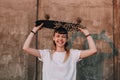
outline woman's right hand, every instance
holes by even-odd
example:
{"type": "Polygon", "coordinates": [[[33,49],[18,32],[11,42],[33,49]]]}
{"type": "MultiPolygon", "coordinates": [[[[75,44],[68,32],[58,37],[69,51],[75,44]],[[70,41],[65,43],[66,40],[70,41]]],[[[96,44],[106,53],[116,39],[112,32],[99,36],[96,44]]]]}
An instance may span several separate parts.
{"type": "Polygon", "coordinates": [[[43,28],[42,27],[44,23],[41,23],[40,25],[36,27],[37,26],[34,27],[32,31],[36,32],[35,33],[39,30],[43,28]]]}

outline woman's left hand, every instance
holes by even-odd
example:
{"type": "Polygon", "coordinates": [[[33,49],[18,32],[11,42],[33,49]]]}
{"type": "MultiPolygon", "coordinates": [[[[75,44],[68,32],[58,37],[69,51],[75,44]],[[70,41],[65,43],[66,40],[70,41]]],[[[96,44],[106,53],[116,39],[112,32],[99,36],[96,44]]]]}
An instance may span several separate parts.
{"type": "Polygon", "coordinates": [[[78,28],[80,31],[81,32],[86,36],[86,35],[90,34],[88,30],[86,29],[88,28],[82,29],[83,28],[78,28]]]}

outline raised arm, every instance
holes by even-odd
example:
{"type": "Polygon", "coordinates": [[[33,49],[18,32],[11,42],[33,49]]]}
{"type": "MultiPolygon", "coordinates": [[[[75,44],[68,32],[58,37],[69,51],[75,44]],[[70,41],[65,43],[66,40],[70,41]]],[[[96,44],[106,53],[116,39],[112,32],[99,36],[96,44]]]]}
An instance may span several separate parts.
{"type": "Polygon", "coordinates": [[[85,50],[82,50],[80,57],[81,58],[85,58],[94,54],[97,52],[96,46],[93,39],[90,34],[88,30],[87,29],[83,29],[79,28],[80,31],[86,36],[88,43],[89,49],[85,50]]]}
{"type": "Polygon", "coordinates": [[[41,29],[41,28],[43,24],[39,25],[41,26],[34,27],[30,34],[28,36],[23,46],[23,50],[29,54],[34,55],[32,56],[40,57],[40,55],[37,49],[31,48],[30,45],[32,41],[32,39],[36,32],[40,29],[41,29]]]}

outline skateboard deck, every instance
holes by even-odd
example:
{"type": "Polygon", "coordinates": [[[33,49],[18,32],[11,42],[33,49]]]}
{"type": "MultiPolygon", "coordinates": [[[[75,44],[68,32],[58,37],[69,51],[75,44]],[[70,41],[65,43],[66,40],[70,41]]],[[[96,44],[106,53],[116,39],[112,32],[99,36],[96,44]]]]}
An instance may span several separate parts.
{"type": "Polygon", "coordinates": [[[35,23],[35,25],[36,27],[40,25],[42,22],[43,24],[44,22],[43,27],[51,29],[55,29],[61,27],[65,28],[67,31],[78,31],[79,29],[77,28],[82,28],[82,29],[86,28],[86,27],[80,24],[71,23],[67,22],[58,21],[50,20],[37,20],[35,23]]]}

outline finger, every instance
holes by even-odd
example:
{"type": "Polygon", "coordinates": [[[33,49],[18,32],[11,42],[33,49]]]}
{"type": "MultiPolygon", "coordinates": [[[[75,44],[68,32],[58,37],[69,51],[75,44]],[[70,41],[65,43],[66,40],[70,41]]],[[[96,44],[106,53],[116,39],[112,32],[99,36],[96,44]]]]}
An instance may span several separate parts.
{"type": "Polygon", "coordinates": [[[79,28],[78,29],[82,32],[82,30],[83,29],[79,28]]]}
{"type": "Polygon", "coordinates": [[[34,26],[37,27],[43,26],[44,23],[39,24],[41,25],[34,26]]]}
{"type": "Polygon", "coordinates": [[[44,23],[41,23],[40,26],[43,26],[44,23]]]}
{"type": "Polygon", "coordinates": [[[39,31],[42,27],[44,23],[42,23],[41,25],[40,23],[39,29],[39,31]]]}
{"type": "Polygon", "coordinates": [[[43,23],[42,23],[38,26],[36,27],[40,27],[39,28],[43,26],[43,23]]]}

